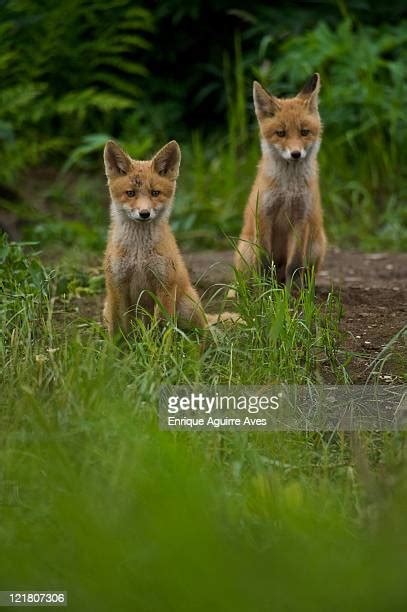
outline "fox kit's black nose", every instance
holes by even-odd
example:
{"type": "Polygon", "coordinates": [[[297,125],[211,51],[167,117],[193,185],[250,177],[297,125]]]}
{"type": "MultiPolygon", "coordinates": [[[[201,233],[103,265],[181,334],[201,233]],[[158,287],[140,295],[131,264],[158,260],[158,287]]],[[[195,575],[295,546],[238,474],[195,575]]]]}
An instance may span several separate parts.
{"type": "Polygon", "coordinates": [[[144,209],[140,211],[139,214],[142,219],[148,219],[150,216],[150,211],[146,209],[144,209]]]}
{"type": "Polygon", "coordinates": [[[292,151],[291,153],[291,157],[294,159],[299,159],[301,156],[301,152],[296,150],[297,151],[292,151]]]}

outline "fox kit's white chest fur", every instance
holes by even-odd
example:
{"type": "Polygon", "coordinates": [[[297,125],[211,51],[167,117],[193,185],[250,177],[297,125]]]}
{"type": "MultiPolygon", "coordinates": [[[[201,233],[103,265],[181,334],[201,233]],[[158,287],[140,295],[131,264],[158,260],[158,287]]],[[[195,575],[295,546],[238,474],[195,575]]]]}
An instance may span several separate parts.
{"type": "Polygon", "coordinates": [[[110,269],[118,284],[127,285],[131,301],[135,303],[143,292],[149,291],[155,293],[158,285],[163,284],[167,275],[168,261],[166,257],[158,254],[156,249],[160,236],[160,227],[152,223],[146,223],[128,220],[113,224],[111,237],[113,248],[110,258],[110,269]]]}
{"type": "Polygon", "coordinates": [[[315,176],[316,170],[315,162],[316,152],[310,151],[306,158],[298,161],[288,161],[271,153],[266,143],[262,142],[263,166],[266,176],[270,179],[270,187],[262,192],[259,203],[267,216],[294,223],[307,218],[312,207],[312,193],[310,187],[310,180],[315,176]]]}

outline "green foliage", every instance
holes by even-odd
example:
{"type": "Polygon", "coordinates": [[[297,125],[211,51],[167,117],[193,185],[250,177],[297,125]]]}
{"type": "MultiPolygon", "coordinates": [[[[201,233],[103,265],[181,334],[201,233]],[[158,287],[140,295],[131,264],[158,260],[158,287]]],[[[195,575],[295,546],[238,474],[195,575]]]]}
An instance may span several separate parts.
{"type": "Polygon", "coordinates": [[[46,308],[49,303],[49,276],[37,258],[33,257],[27,258],[23,251],[23,245],[9,242],[4,234],[0,232],[0,360],[1,368],[5,373],[9,359],[14,360],[18,354],[24,351],[27,357],[31,355],[34,342],[44,333],[43,324],[46,308]]]}
{"type": "Polygon", "coordinates": [[[108,224],[108,201],[107,194],[103,193],[104,183],[103,170],[100,177],[93,177],[76,175],[73,181],[71,175],[66,175],[45,183],[41,182],[41,188],[37,189],[34,182],[30,189],[30,200],[21,213],[30,219],[30,223],[24,226],[24,234],[26,239],[38,241],[42,245],[51,242],[61,255],[71,246],[81,250],[98,250],[102,249],[106,239],[108,224]]]}
{"type": "MultiPolygon", "coordinates": [[[[105,134],[90,134],[84,137],[80,145],[71,152],[62,169],[64,173],[72,167],[84,162],[91,154],[98,152],[101,159],[104,146],[111,137],[105,134]]],[[[150,135],[145,135],[144,139],[140,134],[137,142],[121,142],[122,145],[129,154],[135,159],[139,159],[143,158],[151,147],[154,138],[150,135]]]]}
{"type": "Polygon", "coordinates": [[[49,160],[53,154],[69,151],[79,138],[90,131],[111,130],[124,109],[133,109],[138,100],[142,89],[141,81],[147,74],[146,68],[134,59],[138,51],[149,47],[146,36],[152,29],[152,18],[149,11],[122,0],[105,0],[96,3],[88,0],[71,0],[61,3],[33,0],[5,0],[1,9],[0,42],[0,135],[5,145],[0,156],[0,180],[12,182],[17,172],[27,166],[49,160]]]}

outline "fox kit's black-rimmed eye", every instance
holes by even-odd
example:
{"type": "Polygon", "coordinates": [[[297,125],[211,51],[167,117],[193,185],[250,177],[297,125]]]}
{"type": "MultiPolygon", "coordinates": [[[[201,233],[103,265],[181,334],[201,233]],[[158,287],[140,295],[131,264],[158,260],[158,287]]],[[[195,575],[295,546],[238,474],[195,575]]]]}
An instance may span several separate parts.
{"type": "Polygon", "coordinates": [[[130,197],[134,197],[135,195],[135,191],[133,190],[130,190],[126,191],[127,196],[130,197]]]}
{"type": "Polygon", "coordinates": [[[310,134],[310,130],[307,128],[302,128],[301,131],[301,135],[304,136],[308,136],[310,134]]]}
{"type": "Polygon", "coordinates": [[[276,133],[278,137],[284,137],[286,135],[286,131],[283,129],[278,129],[280,130],[276,130],[276,133]]]}
{"type": "Polygon", "coordinates": [[[156,190],[151,190],[151,193],[152,197],[158,197],[160,195],[160,191],[156,190]]]}

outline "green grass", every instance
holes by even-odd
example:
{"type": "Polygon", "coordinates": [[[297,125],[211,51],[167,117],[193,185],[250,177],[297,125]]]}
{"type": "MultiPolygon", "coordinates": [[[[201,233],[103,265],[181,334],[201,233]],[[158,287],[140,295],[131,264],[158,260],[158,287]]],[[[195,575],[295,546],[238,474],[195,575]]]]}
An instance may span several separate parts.
{"type": "Polygon", "coordinates": [[[352,436],[347,434],[206,432],[169,433],[158,430],[157,407],[161,383],[223,384],[322,381],[347,382],[346,355],[339,349],[340,304],[332,293],[324,304],[315,303],[312,285],[295,297],[258,277],[251,294],[238,278],[238,306],[246,325],[221,328],[202,345],[195,334],[184,335],[173,323],[163,328],[141,328],[129,343],[112,344],[97,323],[70,315],[69,324],[61,318],[77,288],[60,282],[60,271],[45,271],[34,254],[27,258],[20,247],[3,242],[1,248],[1,307],[0,490],[1,588],[67,589],[72,610],[186,610],[339,610],[403,610],[406,603],[404,580],[406,540],[405,435],[370,433],[352,436]]]}

